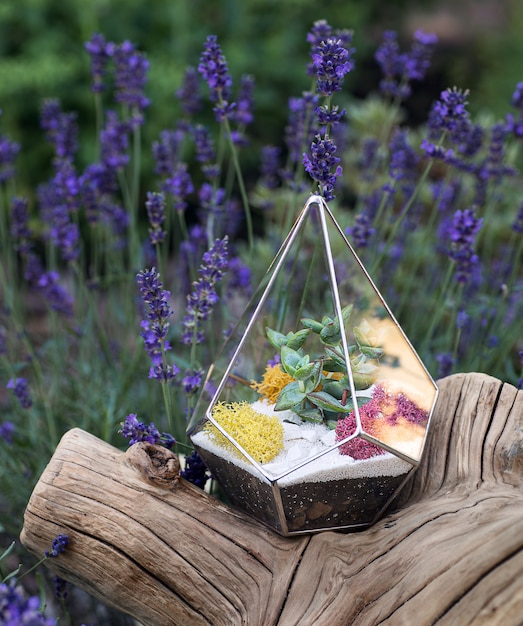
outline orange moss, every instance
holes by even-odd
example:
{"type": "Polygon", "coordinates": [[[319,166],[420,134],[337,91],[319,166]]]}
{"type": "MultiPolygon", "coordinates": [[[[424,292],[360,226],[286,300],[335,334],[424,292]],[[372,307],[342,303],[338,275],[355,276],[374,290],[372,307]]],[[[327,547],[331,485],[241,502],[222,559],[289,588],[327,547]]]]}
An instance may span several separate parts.
{"type": "Polygon", "coordinates": [[[276,404],[279,393],[286,385],[294,380],[290,375],[284,372],[279,364],[272,366],[268,365],[265,370],[261,383],[252,382],[250,386],[254,389],[271,404],[276,404]]]}

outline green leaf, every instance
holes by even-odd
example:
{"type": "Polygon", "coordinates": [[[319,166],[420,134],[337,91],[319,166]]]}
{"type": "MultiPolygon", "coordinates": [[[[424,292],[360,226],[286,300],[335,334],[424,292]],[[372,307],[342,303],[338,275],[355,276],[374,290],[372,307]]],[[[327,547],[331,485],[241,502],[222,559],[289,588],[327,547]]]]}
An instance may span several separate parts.
{"type": "Polygon", "coordinates": [[[288,374],[294,377],[294,372],[297,368],[301,366],[301,362],[303,358],[299,353],[286,345],[282,345],[280,354],[281,360],[281,366],[284,371],[288,374]]]}
{"type": "Polygon", "coordinates": [[[266,334],[267,338],[273,347],[280,351],[282,346],[286,344],[286,336],[266,326],[266,334]]]}
{"type": "Polygon", "coordinates": [[[291,374],[296,380],[305,381],[313,374],[317,365],[316,362],[310,362],[310,358],[309,355],[303,355],[297,363],[292,362],[289,367],[289,369],[293,368],[293,372],[291,374]]]}
{"type": "Polygon", "coordinates": [[[342,381],[334,380],[328,380],[322,383],[322,391],[331,395],[335,397],[336,399],[341,400],[343,393],[347,388],[347,383],[342,381]]]}
{"type": "Polygon", "coordinates": [[[323,416],[322,412],[318,409],[301,409],[295,411],[299,417],[303,420],[310,422],[319,423],[323,423],[323,416]]]}
{"type": "Polygon", "coordinates": [[[332,361],[338,369],[336,370],[327,370],[330,371],[345,371],[347,366],[346,367],[346,362],[342,352],[333,348],[334,347],[326,346],[326,351],[332,361]]]}
{"type": "Polygon", "coordinates": [[[287,334],[287,340],[286,345],[290,348],[297,350],[302,347],[310,333],[310,329],[306,328],[301,330],[294,333],[291,332],[287,334]]]}
{"type": "Polygon", "coordinates": [[[14,540],[10,545],[0,556],[0,561],[7,557],[14,549],[15,545],[16,542],[14,540]]]}
{"type": "Polygon", "coordinates": [[[325,410],[337,412],[348,412],[350,409],[346,406],[341,404],[341,402],[334,397],[327,393],[323,391],[315,392],[307,394],[307,399],[316,406],[317,406],[325,410]]]}
{"type": "Polygon", "coordinates": [[[22,568],[22,564],[19,564],[17,568],[8,574],[0,581],[1,583],[5,583],[11,579],[17,577],[22,568]]]}
{"type": "Polygon", "coordinates": [[[317,321],[310,318],[303,318],[299,321],[301,321],[302,325],[306,327],[306,329],[312,330],[314,333],[319,334],[323,328],[323,324],[322,323],[317,321]]]}
{"type": "Polygon", "coordinates": [[[377,347],[373,347],[362,345],[359,346],[359,347],[362,354],[370,358],[379,358],[383,356],[384,350],[381,348],[377,347]]]}
{"type": "Polygon", "coordinates": [[[314,363],[314,369],[309,379],[305,381],[305,392],[309,393],[313,391],[318,387],[322,378],[322,361],[314,363]]]}
{"type": "Polygon", "coordinates": [[[375,381],[378,374],[379,368],[374,365],[370,363],[359,364],[356,368],[353,368],[353,378],[356,389],[360,390],[362,389],[366,389],[372,385],[375,381]]]}
{"type": "Polygon", "coordinates": [[[285,335],[266,326],[266,335],[272,346],[279,350],[284,346],[287,346],[295,350],[297,350],[303,346],[307,337],[310,333],[310,329],[303,329],[295,333],[291,332],[285,335]]]}
{"type": "Polygon", "coordinates": [[[353,332],[359,347],[365,346],[370,347],[376,347],[376,340],[375,333],[371,325],[364,319],[358,326],[353,328],[353,332]]]}
{"type": "Polygon", "coordinates": [[[285,386],[280,393],[275,406],[275,410],[287,410],[292,408],[301,403],[306,398],[306,394],[299,389],[299,382],[292,382],[285,386]]]}
{"type": "Polygon", "coordinates": [[[339,324],[336,322],[332,322],[324,327],[320,334],[320,338],[323,343],[327,345],[334,346],[338,345],[341,340],[341,336],[339,324]]]}
{"type": "Polygon", "coordinates": [[[351,303],[350,305],[348,305],[342,309],[342,318],[344,322],[347,322],[351,315],[352,314],[353,306],[351,303]]]}

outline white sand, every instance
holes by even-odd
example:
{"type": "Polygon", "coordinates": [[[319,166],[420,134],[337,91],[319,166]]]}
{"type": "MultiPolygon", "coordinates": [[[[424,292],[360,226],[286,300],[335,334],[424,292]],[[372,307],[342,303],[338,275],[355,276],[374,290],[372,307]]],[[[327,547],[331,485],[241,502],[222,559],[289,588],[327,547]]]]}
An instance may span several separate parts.
{"type": "MultiPolygon", "coordinates": [[[[269,415],[276,415],[282,422],[284,429],[284,450],[270,462],[260,465],[272,481],[278,479],[278,484],[283,485],[305,482],[322,482],[342,479],[387,476],[396,476],[407,473],[411,469],[412,465],[388,452],[378,456],[363,460],[356,460],[349,456],[340,454],[338,448],[333,448],[335,444],[335,432],[326,426],[306,423],[299,425],[283,421],[291,412],[273,411],[273,406],[263,400],[253,403],[252,407],[257,411],[269,415]],[[306,460],[322,453],[325,453],[311,461],[306,460]],[[298,468],[303,461],[307,463],[298,468]]],[[[194,444],[237,465],[263,480],[268,480],[252,464],[228,450],[214,443],[205,431],[200,431],[191,437],[194,444]]]]}

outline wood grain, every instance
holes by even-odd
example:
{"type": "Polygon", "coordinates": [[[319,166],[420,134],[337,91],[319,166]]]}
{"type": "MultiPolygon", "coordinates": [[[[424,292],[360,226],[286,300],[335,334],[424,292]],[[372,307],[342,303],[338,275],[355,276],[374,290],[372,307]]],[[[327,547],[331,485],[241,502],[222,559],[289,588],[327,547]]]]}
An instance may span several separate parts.
{"type": "Polygon", "coordinates": [[[22,542],[35,553],[41,554],[59,532],[68,534],[71,542],[64,554],[48,563],[60,575],[88,591],[106,603],[131,614],[145,624],[270,624],[276,621],[306,540],[287,541],[243,515],[230,509],[185,481],[173,480],[169,488],[154,485],[137,471],[134,453],[131,465],[126,455],[83,431],[75,429],[65,435],[34,491],[26,511],[22,542]]]}
{"type": "MultiPolygon", "coordinates": [[[[484,374],[459,374],[439,381],[440,393],[423,462],[390,514],[370,529],[359,533],[326,532],[306,537],[283,538],[169,473],[173,463],[168,456],[161,462],[156,483],[150,463],[145,474],[140,462],[76,428],[65,435],[36,487],[27,508],[21,539],[25,546],[39,556],[60,531],[72,537],[66,552],[47,563],[63,576],[104,601],[132,615],[146,625],[197,625],[306,626],[470,624],[521,626],[523,618],[523,392],[484,374]]],[[[151,449],[133,450],[149,461],[151,449]]]]}

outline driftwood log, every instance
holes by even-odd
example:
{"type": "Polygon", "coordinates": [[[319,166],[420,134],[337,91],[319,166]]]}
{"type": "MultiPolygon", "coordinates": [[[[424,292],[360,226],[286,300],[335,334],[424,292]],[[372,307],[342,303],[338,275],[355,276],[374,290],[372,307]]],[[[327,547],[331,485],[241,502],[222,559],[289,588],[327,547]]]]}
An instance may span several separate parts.
{"type": "Polygon", "coordinates": [[[40,556],[59,532],[68,534],[71,541],[65,553],[47,562],[59,575],[147,625],[337,626],[391,624],[490,625],[521,626],[523,617],[523,392],[484,374],[460,374],[443,379],[425,459],[392,512],[368,530],[358,533],[327,532],[285,539],[177,477],[176,460],[167,453],[138,444],[127,454],[76,428],[65,435],[35,489],[27,508],[21,542],[30,550],[40,556]]]}

